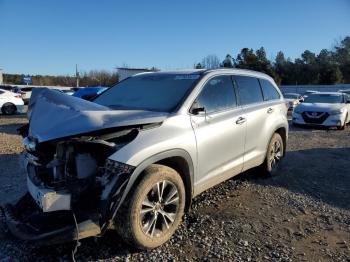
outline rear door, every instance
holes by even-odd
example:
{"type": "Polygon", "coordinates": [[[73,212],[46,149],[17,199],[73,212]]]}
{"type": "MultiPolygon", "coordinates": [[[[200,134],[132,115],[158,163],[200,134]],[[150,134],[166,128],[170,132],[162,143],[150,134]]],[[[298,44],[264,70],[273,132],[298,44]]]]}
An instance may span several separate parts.
{"type": "Polygon", "coordinates": [[[206,82],[194,103],[197,108],[203,107],[206,111],[196,115],[192,114],[191,119],[192,126],[195,134],[197,144],[198,174],[195,178],[196,187],[196,191],[200,192],[242,171],[244,150],[244,141],[246,126],[245,121],[240,121],[243,111],[237,104],[236,96],[232,80],[230,75],[214,76],[206,82]]]}
{"type": "Polygon", "coordinates": [[[266,149],[267,135],[268,131],[270,128],[266,123],[268,116],[274,113],[275,107],[264,100],[263,92],[258,79],[254,77],[235,75],[234,79],[238,92],[239,102],[243,109],[244,113],[243,118],[246,119],[247,127],[245,142],[244,167],[243,171],[261,164],[265,156],[266,149]]]}

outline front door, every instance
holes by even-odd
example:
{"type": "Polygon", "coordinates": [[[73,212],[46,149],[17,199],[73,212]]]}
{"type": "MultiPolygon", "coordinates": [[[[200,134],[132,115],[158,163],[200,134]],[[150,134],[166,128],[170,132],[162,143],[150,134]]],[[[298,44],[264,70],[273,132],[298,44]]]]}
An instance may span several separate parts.
{"type": "Polygon", "coordinates": [[[197,143],[197,168],[198,172],[195,180],[196,194],[235,175],[241,172],[243,166],[244,144],[246,128],[246,120],[241,118],[243,110],[237,106],[237,100],[231,77],[228,75],[214,77],[208,80],[203,87],[194,104],[196,108],[204,108],[203,112],[191,115],[191,121],[197,143]]]}

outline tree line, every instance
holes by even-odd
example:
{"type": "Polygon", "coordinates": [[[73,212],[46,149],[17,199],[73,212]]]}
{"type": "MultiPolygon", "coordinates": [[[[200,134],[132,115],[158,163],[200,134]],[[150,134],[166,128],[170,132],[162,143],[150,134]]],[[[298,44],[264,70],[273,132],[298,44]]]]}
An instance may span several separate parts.
{"type": "Polygon", "coordinates": [[[350,36],[346,36],[333,46],[332,50],[322,49],[318,55],[306,49],[300,57],[295,59],[287,58],[282,51],[278,52],[273,62],[267,58],[265,49],[262,47],[255,51],[250,48],[243,48],[239,54],[234,58],[228,53],[222,62],[216,55],[208,55],[199,63],[195,64],[194,68],[206,68],[210,69],[223,67],[226,68],[238,68],[256,70],[267,74],[274,78],[277,84],[290,85],[326,84],[350,83],[350,36]]]}
{"type": "MultiPolygon", "coordinates": [[[[91,71],[83,73],[79,75],[79,85],[84,87],[89,86],[112,86],[118,82],[118,76],[116,72],[112,72],[105,70],[91,70],[91,71]]],[[[61,76],[39,75],[32,75],[32,85],[45,86],[76,86],[76,76],[61,76]]],[[[25,75],[19,74],[4,74],[3,78],[4,83],[8,84],[19,85],[23,84],[23,76],[25,75]]]]}
{"type": "MultiPolygon", "coordinates": [[[[267,74],[274,78],[277,84],[290,85],[329,84],[350,83],[350,35],[336,43],[332,49],[322,49],[318,55],[306,49],[300,57],[295,59],[287,58],[282,51],[278,52],[273,62],[267,58],[264,46],[255,51],[250,48],[244,48],[234,57],[228,53],[222,62],[216,55],[208,55],[199,63],[195,64],[194,68],[205,68],[210,69],[223,67],[228,68],[238,68],[256,70],[267,74]]],[[[79,77],[79,86],[112,86],[119,81],[117,72],[112,72],[105,70],[90,70],[92,71],[82,73],[79,77]]],[[[32,85],[45,86],[76,86],[76,76],[64,76],[32,75],[32,85]]],[[[4,82],[10,84],[18,85],[23,83],[23,75],[19,74],[4,74],[4,82]]],[[[151,69],[158,71],[155,67],[151,69]]]]}

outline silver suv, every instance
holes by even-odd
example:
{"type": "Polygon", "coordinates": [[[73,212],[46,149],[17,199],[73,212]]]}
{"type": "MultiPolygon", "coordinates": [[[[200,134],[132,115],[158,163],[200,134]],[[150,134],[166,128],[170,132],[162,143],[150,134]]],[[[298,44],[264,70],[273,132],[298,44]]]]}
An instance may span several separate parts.
{"type": "Polygon", "coordinates": [[[46,89],[34,90],[29,105],[29,125],[23,126],[20,131],[24,137],[28,192],[17,204],[4,206],[7,225],[13,234],[23,239],[53,243],[102,235],[112,226],[126,242],[138,248],[149,249],[161,245],[171,237],[180,223],[183,215],[190,207],[192,199],[203,191],[253,167],[260,167],[260,172],[274,173],[285,154],[288,130],[287,107],[277,86],[269,76],[257,72],[234,69],[213,70],[197,70],[170,72],[142,73],[124,80],[97,97],[91,102],[46,89]]]}

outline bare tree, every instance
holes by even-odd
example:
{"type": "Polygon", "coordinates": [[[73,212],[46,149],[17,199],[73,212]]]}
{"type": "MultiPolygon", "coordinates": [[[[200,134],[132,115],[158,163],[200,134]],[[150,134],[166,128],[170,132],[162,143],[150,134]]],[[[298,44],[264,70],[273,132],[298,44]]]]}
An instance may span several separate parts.
{"type": "Polygon", "coordinates": [[[220,61],[218,57],[216,55],[212,54],[213,55],[208,55],[204,58],[203,59],[201,63],[202,67],[208,69],[212,69],[219,68],[220,66],[220,61]]]}

